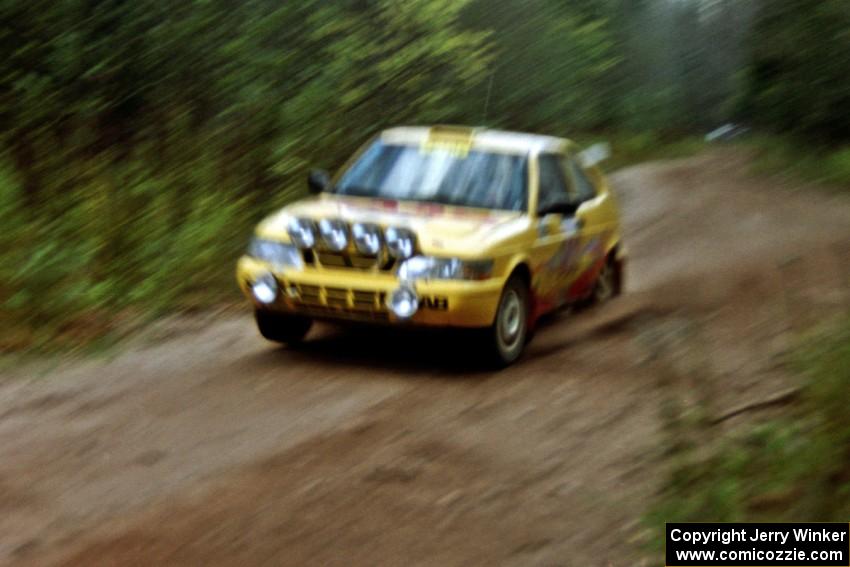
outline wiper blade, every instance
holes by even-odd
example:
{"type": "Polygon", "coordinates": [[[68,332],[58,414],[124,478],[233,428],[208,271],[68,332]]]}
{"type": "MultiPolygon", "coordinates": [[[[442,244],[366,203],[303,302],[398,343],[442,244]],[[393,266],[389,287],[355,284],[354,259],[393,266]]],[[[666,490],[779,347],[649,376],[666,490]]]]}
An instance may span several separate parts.
{"type": "Polygon", "coordinates": [[[338,186],[334,188],[334,193],[344,195],[368,197],[376,197],[378,192],[374,189],[360,186],[350,186],[340,187],[338,186]]]}
{"type": "Polygon", "coordinates": [[[437,195],[432,198],[428,199],[428,202],[431,202],[448,206],[465,206],[463,202],[457,199],[453,199],[448,196],[437,195]]]}

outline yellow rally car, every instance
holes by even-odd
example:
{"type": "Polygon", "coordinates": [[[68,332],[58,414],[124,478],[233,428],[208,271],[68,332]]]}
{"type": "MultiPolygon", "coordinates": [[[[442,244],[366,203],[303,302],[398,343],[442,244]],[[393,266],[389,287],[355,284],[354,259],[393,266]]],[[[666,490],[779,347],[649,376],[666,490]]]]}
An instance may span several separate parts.
{"type": "Polygon", "coordinates": [[[593,149],[580,153],[572,142],[561,138],[452,126],[394,128],[382,132],[362,147],[335,176],[314,169],[308,183],[313,196],[291,204],[260,223],[246,254],[238,261],[237,276],[241,289],[254,304],[259,332],[269,340],[287,343],[303,340],[314,319],[322,319],[475,329],[494,362],[504,366],[518,359],[539,316],[567,304],[599,302],[613,297],[622,290],[624,258],[618,209],[603,174],[594,166],[593,149]]]}

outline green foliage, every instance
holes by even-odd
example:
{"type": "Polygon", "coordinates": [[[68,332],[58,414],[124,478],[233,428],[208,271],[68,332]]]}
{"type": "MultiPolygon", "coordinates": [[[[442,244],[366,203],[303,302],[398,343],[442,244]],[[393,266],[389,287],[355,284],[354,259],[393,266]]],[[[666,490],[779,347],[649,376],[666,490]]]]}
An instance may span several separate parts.
{"type": "Polygon", "coordinates": [[[612,135],[609,139],[612,147],[612,159],[605,163],[605,167],[614,168],[644,161],[681,158],[695,155],[706,147],[704,140],[700,137],[684,135],[673,135],[660,133],[656,131],[649,130],[639,133],[633,133],[623,132],[612,135]]]}
{"type": "Polygon", "coordinates": [[[758,172],[763,173],[787,175],[821,184],[827,187],[845,191],[850,184],[850,145],[829,146],[825,145],[812,145],[791,137],[760,135],[747,144],[755,150],[754,168],[758,172]]]}
{"type": "Polygon", "coordinates": [[[21,199],[21,185],[13,176],[0,174],[0,216],[4,222],[0,276],[0,304],[6,349],[37,345],[49,339],[65,336],[69,344],[94,338],[108,330],[118,316],[139,305],[153,310],[184,307],[217,299],[233,285],[223,277],[231,274],[232,262],[244,244],[239,235],[247,234],[256,215],[250,211],[247,199],[233,196],[215,175],[214,163],[195,162],[192,169],[170,170],[166,176],[142,166],[136,159],[121,163],[89,162],[87,172],[76,178],[74,192],[56,195],[36,214],[29,213],[21,199]],[[167,187],[180,187],[183,192],[169,191],[167,187]]]}
{"type": "Polygon", "coordinates": [[[613,93],[601,92],[623,57],[607,19],[603,17],[587,18],[586,13],[564,4],[545,0],[532,0],[521,3],[476,1],[463,13],[463,20],[473,28],[492,30],[494,58],[489,68],[489,80],[468,101],[467,113],[475,123],[483,121],[490,125],[512,128],[556,132],[595,128],[615,119],[605,103],[610,101],[613,93]]]}
{"type": "Polygon", "coordinates": [[[761,0],[751,40],[752,56],[747,71],[747,90],[743,102],[743,111],[753,117],[758,124],[778,132],[833,142],[850,140],[850,28],[850,13],[844,0],[823,0],[816,2],[805,0],[761,0]]]}

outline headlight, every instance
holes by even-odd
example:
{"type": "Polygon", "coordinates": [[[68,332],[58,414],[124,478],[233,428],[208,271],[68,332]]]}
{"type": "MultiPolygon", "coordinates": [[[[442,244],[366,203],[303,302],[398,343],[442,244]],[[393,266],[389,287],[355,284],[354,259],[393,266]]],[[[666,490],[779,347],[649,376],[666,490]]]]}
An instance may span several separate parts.
{"type": "Polygon", "coordinates": [[[387,307],[400,319],[408,319],[414,315],[418,309],[419,303],[419,299],[415,291],[406,285],[403,285],[392,292],[387,298],[387,307]]]}
{"type": "Polygon", "coordinates": [[[352,236],[357,250],[362,254],[368,256],[377,256],[380,251],[383,239],[381,229],[377,225],[360,223],[357,223],[352,226],[352,236]]]}
{"type": "Polygon", "coordinates": [[[264,273],[257,278],[251,287],[253,295],[257,301],[257,302],[268,305],[273,303],[277,297],[278,293],[278,286],[277,281],[271,273],[264,273]]]}
{"type": "Polygon", "coordinates": [[[303,265],[303,259],[300,251],[294,246],[275,241],[255,238],[251,242],[248,249],[248,255],[259,260],[267,262],[271,264],[275,267],[292,267],[300,269],[303,265]]]}
{"type": "Polygon", "coordinates": [[[324,244],[329,250],[337,252],[344,250],[348,245],[348,229],[346,223],[342,221],[336,220],[322,219],[319,224],[319,230],[324,244]]]}
{"type": "Polygon", "coordinates": [[[294,218],[289,221],[288,228],[288,233],[294,245],[301,249],[307,249],[311,248],[316,244],[317,232],[315,224],[312,220],[298,218],[294,218]]]}
{"type": "Polygon", "coordinates": [[[393,257],[403,259],[412,257],[415,247],[415,236],[413,232],[407,229],[401,228],[391,227],[386,230],[385,234],[387,247],[393,257]]]}
{"type": "Polygon", "coordinates": [[[417,256],[407,260],[400,265],[398,272],[398,278],[408,281],[423,279],[472,280],[481,280],[489,278],[492,274],[493,260],[473,261],[466,261],[455,258],[442,258],[426,256],[417,256]]]}

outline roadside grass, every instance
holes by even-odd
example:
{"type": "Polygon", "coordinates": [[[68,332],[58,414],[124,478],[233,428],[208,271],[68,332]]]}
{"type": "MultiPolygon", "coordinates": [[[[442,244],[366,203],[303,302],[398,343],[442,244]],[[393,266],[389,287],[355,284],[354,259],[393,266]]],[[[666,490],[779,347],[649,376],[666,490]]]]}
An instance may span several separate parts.
{"type": "Polygon", "coordinates": [[[611,158],[602,164],[603,168],[607,171],[612,171],[643,162],[689,157],[698,154],[708,146],[700,136],[674,134],[648,130],[641,132],[623,132],[577,135],[575,140],[583,146],[589,146],[595,143],[606,142],[611,145],[611,158]]]}
{"type": "Polygon", "coordinates": [[[753,172],[760,174],[784,175],[804,181],[812,182],[828,188],[833,188],[843,192],[850,191],[850,145],[831,147],[827,146],[819,147],[787,137],[764,135],[759,135],[743,143],[754,150],[753,172]]]}
{"type": "Polygon", "coordinates": [[[691,446],[672,452],[670,468],[657,501],[644,518],[644,524],[653,535],[647,543],[651,552],[660,552],[664,546],[664,522],[845,522],[850,515],[850,364],[850,317],[845,316],[840,322],[815,332],[801,343],[788,363],[799,373],[802,388],[799,401],[782,416],[761,424],[748,426],[714,446],[701,447],[691,446]]]}
{"type": "Polygon", "coordinates": [[[197,311],[232,302],[239,297],[233,274],[235,261],[248,242],[254,223],[290,197],[289,191],[279,190],[263,204],[227,188],[239,186],[237,180],[222,179],[213,162],[196,159],[189,168],[161,170],[142,158],[123,164],[93,163],[52,182],[73,184],[75,189],[32,207],[26,201],[24,184],[4,159],[0,159],[0,250],[0,354],[104,350],[166,314],[197,311]]]}

